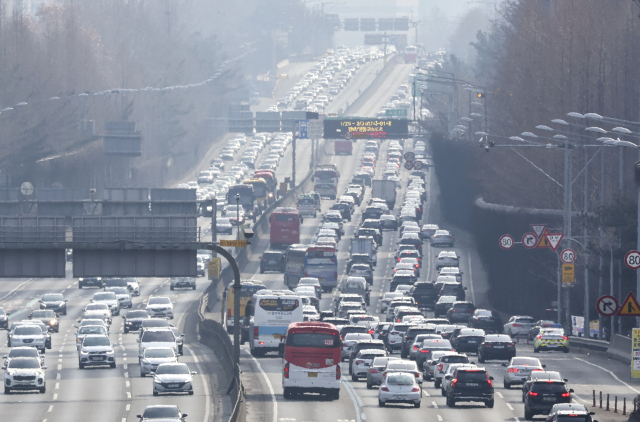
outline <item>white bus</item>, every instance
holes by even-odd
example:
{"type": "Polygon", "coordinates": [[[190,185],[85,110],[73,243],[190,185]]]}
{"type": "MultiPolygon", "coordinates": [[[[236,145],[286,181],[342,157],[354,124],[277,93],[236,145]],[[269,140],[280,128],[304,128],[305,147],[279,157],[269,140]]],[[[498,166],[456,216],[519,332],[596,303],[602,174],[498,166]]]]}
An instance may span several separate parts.
{"type": "Polygon", "coordinates": [[[285,336],[289,324],[296,322],[301,322],[304,320],[303,309],[303,305],[300,297],[295,295],[290,291],[261,290],[255,293],[252,299],[253,305],[253,315],[251,319],[249,331],[249,344],[252,356],[263,356],[266,352],[280,351],[281,338],[285,336]]]}

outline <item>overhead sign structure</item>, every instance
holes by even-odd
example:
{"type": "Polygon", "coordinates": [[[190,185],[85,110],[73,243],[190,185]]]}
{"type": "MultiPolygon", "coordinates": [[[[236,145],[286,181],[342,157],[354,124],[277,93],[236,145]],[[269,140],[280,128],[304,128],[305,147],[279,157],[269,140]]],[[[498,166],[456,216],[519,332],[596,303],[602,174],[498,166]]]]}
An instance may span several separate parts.
{"type": "Polygon", "coordinates": [[[561,252],[560,256],[563,263],[568,263],[566,264],[574,263],[576,256],[576,254],[574,250],[570,249],[565,249],[561,252]]]}
{"type": "Polygon", "coordinates": [[[522,243],[525,248],[530,249],[531,249],[535,248],[538,244],[538,239],[534,233],[525,233],[522,238],[522,243]]]}
{"type": "Polygon", "coordinates": [[[604,295],[599,298],[596,303],[598,312],[602,315],[606,317],[607,316],[611,316],[616,314],[619,308],[619,304],[616,298],[612,296],[608,295],[604,295]]]}
{"type": "Polygon", "coordinates": [[[245,240],[220,240],[220,246],[223,247],[237,247],[246,248],[247,246],[247,241],[245,240]]]}
{"type": "Polygon", "coordinates": [[[354,118],[350,119],[324,119],[324,139],[337,139],[346,138],[347,133],[351,134],[352,139],[400,139],[408,137],[408,119],[369,119],[361,118],[359,119],[354,118]]]}
{"type": "Polygon", "coordinates": [[[404,117],[406,118],[408,116],[407,109],[389,109],[385,110],[385,115],[388,117],[404,117]]]}
{"type": "Polygon", "coordinates": [[[631,291],[626,298],[620,307],[618,315],[623,316],[640,316],[640,305],[631,291]]]}
{"type": "Polygon", "coordinates": [[[208,275],[209,279],[216,279],[220,277],[221,267],[221,258],[217,257],[213,257],[208,263],[208,275]]]}
{"type": "Polygon", "coordinates": [[[409,170],[413,169],[414,165],[413,162],[409,161],[406,161],[404,164],[404,168],[408,170],[409,170]]]}
{"type": "Polygon", "coordinates": [[[298,139],[309,139],[308,132],[308,128],[309,120],[299,120],[298,126],[299,128],[299,134],[298,139]]]}
{"type": "Polygon", "coordinates": [[[575,281],[575,268],[574,264],[562,264],[562,284],[573,284],[575,281]]]}
{"type": "Polygon", "coordinates": [[[564,236],[564,234],[562,233],[549,233],[545,235],[545,236],[548,241],[550,246],[553,249],[554,253],[556,251],[558,247],[560,242],[564,236]]]}
{"type": "Polygon", "coordinates": [[[319,139],[323,138],[324,132],[324,126],[322,120],[308,120],[307,128],[308,132],[308,139],[319,139]]]}
{"type": "Polygon", "coordinates": [[[633,270],[636,270],[640,268],[640,252],[635,250],[633,250],[628,252],[625,256],[624,260],[627,267],[633,270]]]}
{"type": "Polygon", "coordinates": [[[531,224],[530,226],[533,231],[538,238],[540,238],[545,231],[546,227],[547,227],[546,224],[531,224]]]}
{"type": "Polygon", "coordinates": [[[408,161],[414,161],[415,157],[415,154],[412,152],[406,152],[404,155],[405,160],[408,161]]]}
{"type": "Polygon", "coordinates": [[[511,249],[514,245],[514,241],[513,237],[507,234],[506,235],[502,235],[499,240],[499,244],[502,249],[507,250],[511,249]]]}

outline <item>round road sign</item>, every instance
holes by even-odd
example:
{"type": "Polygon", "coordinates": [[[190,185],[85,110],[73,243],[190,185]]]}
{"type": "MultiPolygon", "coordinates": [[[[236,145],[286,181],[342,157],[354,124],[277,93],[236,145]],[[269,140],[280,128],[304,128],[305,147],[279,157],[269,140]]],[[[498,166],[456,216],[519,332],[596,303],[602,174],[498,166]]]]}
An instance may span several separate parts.
{"type": "Polygon", "coordinates": [[[499,239],[499,245],[502,249],[507,250],[512,248],[514,244],[514,240],[513,237],[507,234],[508,235],[502,235],[499,239]]]}
{"type": "Polygon", "coordinates": [[[640,268],[640,252],[635,250],[633,250],[628,252],[625,256],[624,260],[627,267],[633,270],[636,270],[640,268]]]}
{"type": "Polygon", "coordinates": [[[404,155],[405,160],[409,161],[413,161],[415,158],[415,154],[412,152],[406,152],[404,155]]]}
{"type": "Polygon", "coordinates": [[[525,248],[532,249],[536,247],[538,243],[538,239],[536,235],[533,233],[528,232],[530,233],[525,233],[522,238],[522,243],[525,248]]]}
{"type": "Polygon", "coordinates": [[[353,134],[350,132],[345,132],[344,137],[347,140],[351,140],[353,138],[353,134]]]}
{"type": "Polygon", "coordinates": [[[612,296],[608,295],[604,295],[597,299],[597,309],[600,314],[604,316],[611,316],[616,314],[618,310],[619,304],[616,298],[612,296]]]}
{"type": "Polygon", "coordinates": [[[414,166],[413,163],[414,162],[408,161],[407,160],[404,164],[405,169],[409,170],[413,169],[414,166]]]}
{"type": "Polygon", "coordinates": [[[414,164],[414,169],[417,170],[422,170],[423,166],[424,166],[422,162],[420,161],[415,161],[414,164]]]}
{"type": "Polygon", "coordinates": [[[576,254],[574,250],[570,249],[566,249],[561,252],[561,259],[563,263],[570,264],[574,262],[576,257],[576,254]]]}

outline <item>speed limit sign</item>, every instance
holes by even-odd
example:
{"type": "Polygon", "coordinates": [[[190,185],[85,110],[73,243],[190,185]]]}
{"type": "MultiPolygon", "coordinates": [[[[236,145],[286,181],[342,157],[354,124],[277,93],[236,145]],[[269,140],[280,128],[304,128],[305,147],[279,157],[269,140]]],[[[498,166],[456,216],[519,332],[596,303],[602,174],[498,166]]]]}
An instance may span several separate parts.
{"type": "Polygon", "coordinates": [[[406,161],[404,164],[405,169],[409,170],[413,169],[414,165],[413,162],[409,161],[406,161]]]}
{"type": "Polygon", "coordinates": [[[507,234],[500,237],[499,242],[500,247],[503,249],[507,250],[512,248],[514,244],[514,240],[513,237],[507,234]]]}
{"type": "Polygon", "coordinates": [[[575,251],[571,249],[566,249],[561,252],[561,259],[563,263],[570,264],[574,262],[576,257],[575,251]]]}
{"type": "Polygon", "coordinates": [[[627,267],[633,270],[636,270],[640,268],[640,252],[635,250],[633,250],[628,252],[625,256],[624,260],[627,267]]]}

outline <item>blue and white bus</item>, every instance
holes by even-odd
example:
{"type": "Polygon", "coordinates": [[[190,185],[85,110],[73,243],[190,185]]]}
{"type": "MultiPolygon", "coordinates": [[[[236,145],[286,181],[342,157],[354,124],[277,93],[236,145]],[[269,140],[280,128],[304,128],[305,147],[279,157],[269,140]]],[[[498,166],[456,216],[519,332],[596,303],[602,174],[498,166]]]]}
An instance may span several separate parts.
{"type": "Polygon", "coordinates": [[[324,292],[330,292],[333,288],[337,287],[338,281],[338,271],[337,254],[334,248],[327,246],[310,245],[307,249],[304,260],[304,277],[315,277],[319,280],[324,292]]]}
{"type": "Polygon", "coordinates": [[[255,293],[252,299],[253,305],[253,315],[251,319],[249,330],[249,344],[252,355],[257,357],[262,356],[268,352],[276,352],[280,351],[281,340],[285,335],[289,324],[296,322],[303,322],[304,318],[303,311],[303,306],[301,298],[288,290],[262,290],[255,293]]]}

